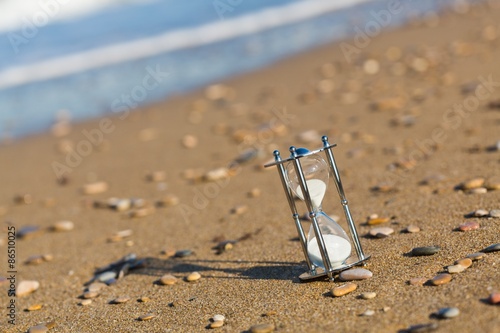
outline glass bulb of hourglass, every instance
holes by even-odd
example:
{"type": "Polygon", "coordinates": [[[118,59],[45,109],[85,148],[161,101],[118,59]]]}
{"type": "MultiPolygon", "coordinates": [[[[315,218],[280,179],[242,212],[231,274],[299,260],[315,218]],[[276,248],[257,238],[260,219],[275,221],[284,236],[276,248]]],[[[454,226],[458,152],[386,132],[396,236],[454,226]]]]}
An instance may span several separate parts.
{"type": "MultiPolygon", "coordinates": [[[[320,155],[310,155],[300,159],[302,169],[313,208],[326,248],[331,266],[333,268],[341,266],[351,254],[351,246],[349,238],[343,229],[332,219],[322,211],[321,206],[327,188],[329,176],[329,169],[325,160],[320,155]]],[[[313,264],[317,267],[325,268],[316,236],[313,225],[311,225],[308,236],[307,249],[309,258],[313,264]]],[[[288,182],[288,186],[297,197],[304,200],[304,196],[293,163],[289,163],[286,167],[288,182]]]]}

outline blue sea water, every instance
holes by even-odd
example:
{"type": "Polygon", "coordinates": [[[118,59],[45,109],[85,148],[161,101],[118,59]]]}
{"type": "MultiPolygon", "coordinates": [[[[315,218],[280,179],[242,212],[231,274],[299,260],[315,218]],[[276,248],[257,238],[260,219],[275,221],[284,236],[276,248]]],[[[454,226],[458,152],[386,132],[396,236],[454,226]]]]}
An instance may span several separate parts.
{"type": "MultiPolygon", "coordinates": [[[[81,120],[130,109],[197,88],[209,83],[259,68],[296,53],[353,35],[355,26],[374,20],[373,12],[387,9],[393,0],[382,1],[376,0],[183,0],[88,1],[83,9],[68,0],[27,0],[22,7],[19,0],[2,0],[0,4],[0,134],[18,137],[46,130],[53,122],[56,114],[61,110],[68,110],[73,120],[81,120]]],[[[391,16],[390,27],[404,23],[409,17],[447,6],[458,0],[430,1],[399,0],[404,9],[401,14],[391,16]]]]}

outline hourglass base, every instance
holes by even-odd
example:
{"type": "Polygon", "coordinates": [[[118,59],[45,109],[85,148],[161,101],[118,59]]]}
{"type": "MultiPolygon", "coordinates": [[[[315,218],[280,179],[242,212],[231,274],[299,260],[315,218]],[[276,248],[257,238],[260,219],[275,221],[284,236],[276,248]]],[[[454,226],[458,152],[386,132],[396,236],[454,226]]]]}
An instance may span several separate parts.
{"type": "MultiPolygon", "coordinates": [[[[359,261],[357,257],[351,257],[346,260],[345,264],[336,267],[332,269],[332,273],[337,273],[358,265],[364,264],[371,256],[367,256],[363,259],[359,261]]],[[[317,268],[312,271],[305,272],[298,277],[302,281],[309,281],[319,279],[327,276],[327,274],[323,268],[317,268]]]]}

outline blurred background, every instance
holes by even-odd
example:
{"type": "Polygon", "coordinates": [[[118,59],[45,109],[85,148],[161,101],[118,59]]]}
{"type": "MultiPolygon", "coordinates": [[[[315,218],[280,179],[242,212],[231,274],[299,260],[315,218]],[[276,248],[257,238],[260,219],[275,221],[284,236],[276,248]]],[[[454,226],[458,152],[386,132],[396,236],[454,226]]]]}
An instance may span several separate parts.
{"type": "MultiPolygon", "coordinates": [[[[373,19],[370,13],[388,8],[388,1],[368,0],[191,0],[103,0],[79,1],[57,0],[0,0],[0,134],[5,138],[16,138],[46,130],[61,115],[75,121],[135,108],[201,87],[211,82],[260,68],[285,57],[329,42],[355,35],[354,26],[373,19]]],[[[395,27],[416,16],[464,1],[450,0],[432,1],[400,1],[400,6],[407,6],[401,15],[394,15],[388,27],[395,27]]]]}

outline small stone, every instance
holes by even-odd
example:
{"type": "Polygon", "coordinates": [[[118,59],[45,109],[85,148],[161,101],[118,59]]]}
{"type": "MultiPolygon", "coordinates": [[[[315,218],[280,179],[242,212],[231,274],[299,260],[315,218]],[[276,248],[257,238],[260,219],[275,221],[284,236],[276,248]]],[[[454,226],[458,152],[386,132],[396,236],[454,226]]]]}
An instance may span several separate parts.
{"type": "Polygon", "coordinates": [[[375,312],[374,310],[366,310],[366,311],[360,314],[360,316],[372,316],[376,313],[375,312]]]}
{"type": "Polygon", "coordinates": [[[489,246],[482,250],[480,251],[486,253],[492,252],[499,251],[500,251],[500,243],[495,243],[497,244],[493,244],[489,246]]]}
{"type": "Polygon", "coordinates": [[[121,297],[119,297],[115,299],[110,303],[114,304],[120,304],[128,302],[130,299],[129,297],[123,296],[121,297]]]}
{"type": "Polygon", "coordinates": [[[98,281],[104,282],[109,280],[112,279],[116,278],[116,272],[112,271],[106,271],[102,273],[101,273],[96,277],[98,281]]]}
{"type": "Polygon", "coordinates": [[[85,299],[78,303],[81,306],[85,306],[90,305],[93,301],[90,299],[85,299]]]}
{"type": "Polygon", "coordinates": [[[118,199],[113,201],[109,203],[109,207],[117,211],[122,212],[130,209],[132,205],[132,203],[130,199],[124,198],[126,199],[118,199]]]}
{"type": "Polygon", "coordinates": [[[436,254],[440,249],[440,247],[436,246],[429,246],[425,247],[419,247],[412,249],[411,254],[414,256],[428,256],[436,254]]]}
{"type": "Polygon", "coordinates": [[[220,314],[216,314],[218,315],[214,315],[211,319],[213,319],[211,320],[215,322],[216,321],[225,321],[225,316],[220,314]]]}
{"type": "Polygon", "coordinates": [[[268,311],[261,316],[265,317],[269,317],[273,316],[277,314],[277,311],[273,310],[269,310],[271,311],[268,311]]]}
{"type": "Polygon", "coordinates": [[[493,209],[495,210],[490,210],[489,212],[489,216],[491,217],[500,218],[500,209],[493,209]]]}
{"type": "Polygon", "coordinates": [[[357,289],[357,285],[354,283],[353,283],[350,282],[343,285],[336,287],[335,287],[331,290],[332,294],[334,297],[338,297],[343,296],[357,289]]]}
{"type": "Polygon", "coordinates": [[[95,194],[102,193],[108,190],[109,186],[108,183],[107,183],[103,181],[99,181],[101,182],[97,182],[86,184],[82,187],[82,193],[85,194],[95,194]]]}
{"type": "Polygon", "coordinates": [[[84,299],[91,299],[95,298],[99,296],[99,293],[94,291],[87,291],[83,293],[81,297],[84,299]]]}
{"type": "Polygon", "coordinates": [[[201,274],[198,272],[194,272],[190,273],[186,278],[186,281],[191,282],[193,282],[199,280],[201,278],[201,274]]]}
{"type": "Polygon", "coordinates": [[[25,310],[30,312],[33,311],[37,311],[41,309],[42,309],[43,305],[44,304],[35,304],[30,306],[25,310]]]}
{"type": "Polygon", "coordinates": [[[25,296],[35,291],[39,288],[40,284],[38,281],[30,280],[22,280],[18,285],[16,289],[16,296],[21,297],[25,296]]]}
{"type": "Polygon", "coordinates": [[[466,215],[468,217],[486,217],[490,215],[488,211],[484,209],[479,209],[477,210],[472,212],[466,215]]]}
{"type": "Polygon", "coordinates": [[[340,273],[340,280],[344,281],[359,280],[363,280],[371,278],[374,274],[372,272],[366,269],[362,268],[356,268],[352,269],[346,270],[340,273]]]}
{"type": "Polygon", "coordinates": [[[476,178],[472,179],[471,179],[460,184],[459,187],[460,188],[464,190],[468,190],[478,188],[483,186],[485,182],[485,179],[481,177],[476,178]]]}
{"type": "Polygon", "coordinates": [[[456,317],[460,314],[460,310],[458,308],[454,307],[446,307],[448,308],[443,308],[439,309],[437,313],[436,312],[437,317],[443,319],[447,319],[451,318],[456,317]]]}
{"type": "MultiPolygon", "coordinates": [[[[247,196],[251,198],[255,198],[260,196],[261,194],[261,190],[258,188],[254,188],[248,192],[247,196]]],[[[499,212],[500,214],[500,211],[499,212]]]]}
{"type": "Polygon", "coordinates": [[[273,332],[275,329],[275,325],[272,323],[262,323],[264,324],[259,324],[251,326],[249,330],[250,332],[251,333],[266,333],[273,332]]]}
{"type": "Polygon", "coordinates": [[[213,181],[229,178],[231,174],[230,170],[229,169],[225,167],[221,167],[221,168],[214,169],[207,172],[202,176],[203,180],[208,182],[213,181]]]}
{"type": "Polygon", "coordinates": [[[365,61],[363,65],[363,69],[366,74],[373,75],[379,72],[380,68],[380,65],[378,61],[374,59],[369,59],[365,61]]]}
{"type": "Polygon", "coordinates": [[[391,308],[387,306],[384,306],[382,309],[383,312],[388,312],[391,308]]]}
{"type": "Polygon", "coordinates": [[[159,279],[160,284],[163,285],[174,285],[178,280],[175,276],[168,274],[164,275],[159,279]]]}
{"type": "Polygon", "coordinates": [[[416,277],[418,278],[413,278],[408,281],[409,284],[415,286],[420,286],[427,282],[427,279],[422,277],[416,277]]]}
{"type": "Polygon", "coordinates": [[[32,237],[41,233],[41,230],[39,226],[27,226],[20,228],[17,232],[17,237],[21,239],[28,239],[32,237]]]}
{"type": "Polygon", "coordinates": [[[158,207],[171,207],[176,205],[179,204],[180,200],[177,196],[171,194],[167,194],[169,195],[166,195],[159,200],[156,203],[158,207]]]}
{"type": "Polygon", "coordinates": [[[480,188],[475,188],[468,190],[467,191],[468,194],[484,194],[488,192],[487,188],[483,187],[478,187],[480,188]]]}
{"type": "Polygon", "coordinates": [[[153,206],[150,206],[146,207],[135,209],[129,212],[128,215],[131,218],[136,218],[145,217],[151,215],[155,212],[155,208],[153,206]]]}
{"type": "Polygon", "coordinates": [[[374,292],[365,292],[359,295],[360,298],[366,300],[375,298],[377,294],[374,292]]]}
{"type": "Polygon", "coordinates": [[[148,313],[143,315],[142,315],[137,319],[140,321],[147,321],[152,319],[156,317],[156,315],[152,313],[148,313]]]}
{"type": "Polygon", "coordinates": [[[198,144],[198,139],[196,136],[192,135],[185,135],[182,139],[182,145],[186,148],[191,149],[195,148],[198,144]]]}
{"type": "Polygon", "coordinates": [[[56,322],[57,321],[53,320],[49,322],[44,323],[46,324],[45,325],[49,330],[55,327],[56,326],[56,322]]]}
{"type": "Polygon", "coordinates": [[[410,225],[406,227],[405,231],[408,233],[416,233],[420,232],[421,228],[415,225],[410,225]]]}
{"type": "Polygon", "coordinates": [[[106,287],[106,284],[101,282],[93,282],[87,287],[87,291],[92,292],[97,292],[106,287]]]}
{"type": "Polygon", "coordinates": [[[211,322],[209,326],[211,329],[218,328],[222,327],[224,325],[224,321],[218,320],[211,322]]]}
{"type": "Polygon", "coordinates": [[[29,194],[24,194],[20,195],[16,195],[14,198],[14,203],[19,204],[31,204],[33,201],[33,199],[31,195],[29,194]]]}
{"type": "Polygon", "coordinates": [[[375,227],[377,228],[372,228],[369,233],[372,237],[379,238],[383,238],[387,237],[393,233],[394,233],[394,229],[393,229],[389,227],[375,227]]]}
{"type": "Polygon", "coordinates": [[[402,332],[406,333],[423,333],[433,331],[437,329],[438,328],[438,324],[436,323],[429,323],[425,324],[419,324],[410,326],[410,327],[402,332]]]}
{"type": "Polygon", "coordinates": [[[45,260],[44,259],[43,255],[35,255],[28,257],[25,262],[25,264],[30,265],[36,265],[41,263],[45,260]]]}
{"type": "Polygon", "coordinates": [[[436,286],[442,285],[448,283],[452,280],[452,276],[450,274],[446,273],[442,273],[435,276],[435,277],[428,281],[433,285],[436,286]]]}
{"type": "Polygon", "coordinates": [[[187,257],[193,255],[194,252],[192,250],[188,249],[183,249],[185,250],[179,250],[175,252],[174,257],[180,258],[187,257]]]}
{"type": "Polygon", "coordinates": [[[37,326],[33,326],[28,329],[28,333],[45,333],[49,331],[49,328],[44,325],[35,325],[37,326]]]}
{"type": "Polygon", "coordinates": [[[482,260],[485,256],[486,254],[482,252],[477,252],[475,253],[474,253],[467,255],[467,258],[469,258],[473,261],[477,261],[482,260]]]}
{"type": "Polygon", "coordinates": [[[460,225],[458,228],[459,231],[470,231],[478,229],[480,226],[478,222],[474,221],[470,221],[460,225]]]}
{"type": "Polygon", "coordinates": [[[465,271],[466,267],[462,266],[463,265],[455,264],[457,265],[452,265],[447,267],[447,269],[448,273],[453,274],[460,273],[464,271],[465,271]]]}
{"type": "Polygon", "coordinates": [[[470,258],[461,258],[463,259],[456,260],[454,264],[456,265],[460,265],[466,268],[470,267],[472,264],[472,259],[470,258]]]}
{"type": "Polygon", "coordinates": [[[500,304],[500,292],[494,292],[490,294],[488,298],[488,302],[493,305],[500,304]]]}
{"type": "Polygon", "coordinates": [[[60,232],[61,231],[70,231],[74,229],[74,223],[70,221],[61,221],[57,222],[50,228],[54,231],[60,232]]]}
{"type": "Polygon", "coordinates": [[[248,206],[246,205],[237,205],[230,210],[230,214],[235,215],[241,215],[247,212],[248,210],[248,206]]]}
{"type": "Polygon", "coordinates": [[[388,217],[377,217],[375,218],[369,218],[367,222],[368,225],[376,225],[386,223],[390,221],[390,218],[388,217]]]}
{"type": "Polygon", "coordinates": [[[148,297],[142,297],[138,299],[139,302],[144,303],[149,302],[151,299],[148,297]]]}

